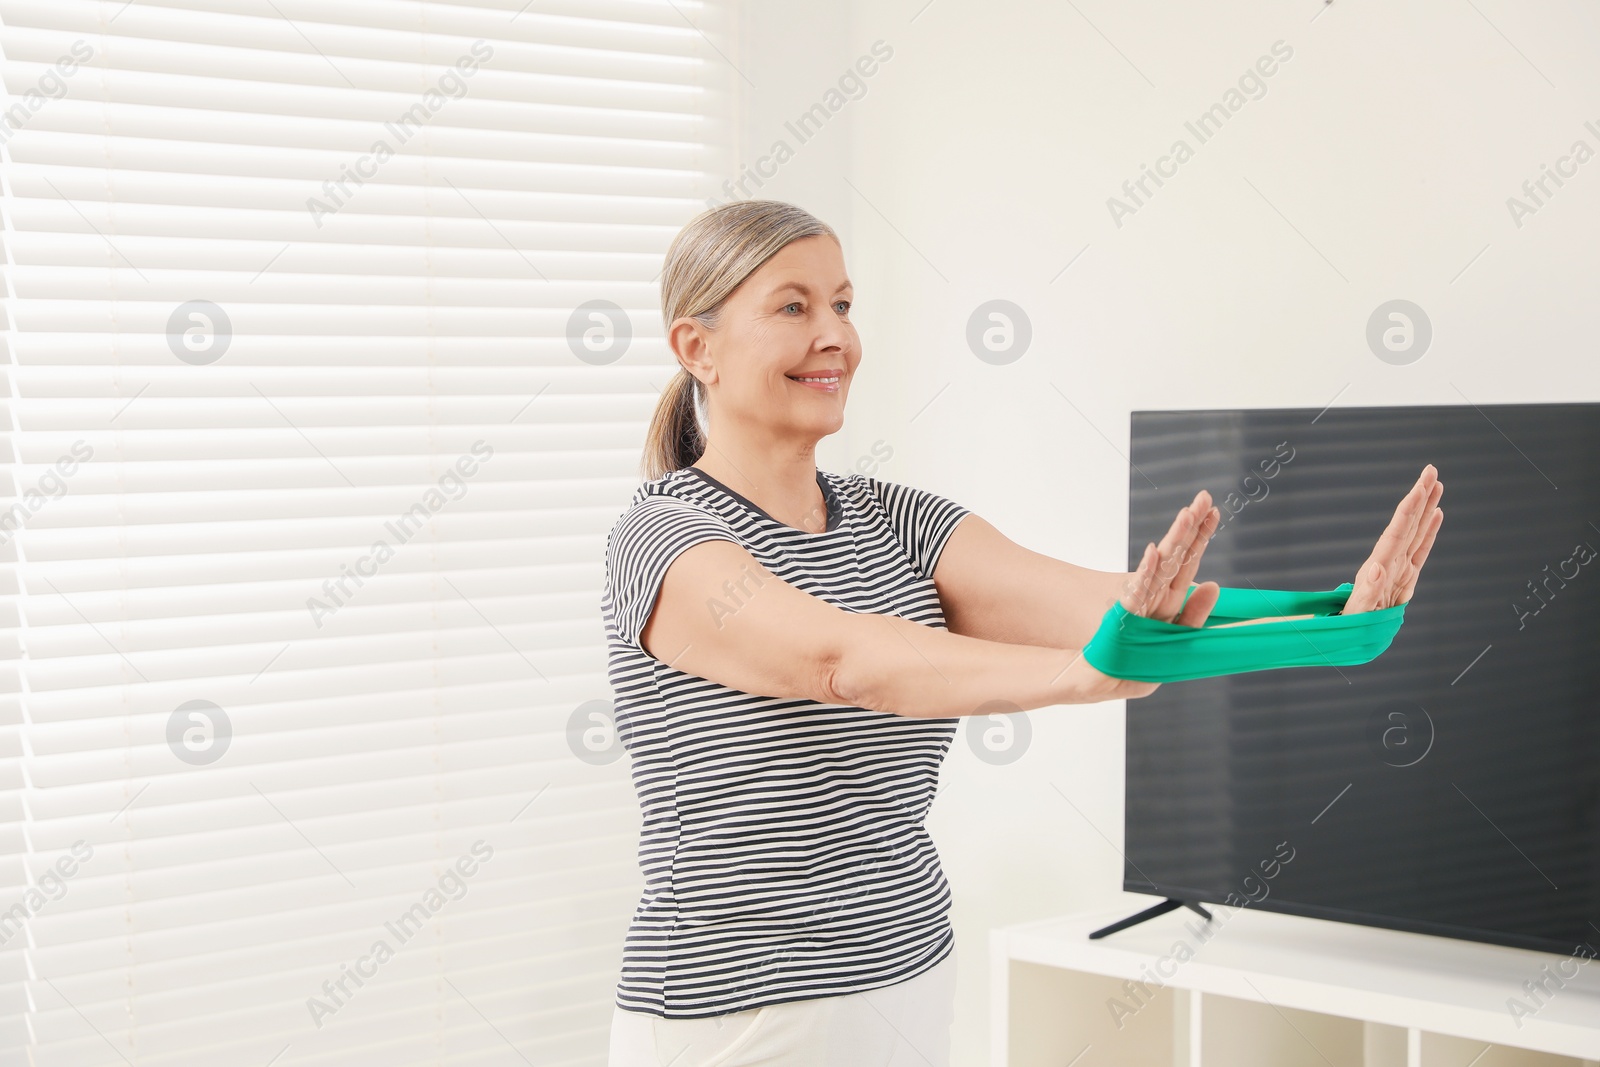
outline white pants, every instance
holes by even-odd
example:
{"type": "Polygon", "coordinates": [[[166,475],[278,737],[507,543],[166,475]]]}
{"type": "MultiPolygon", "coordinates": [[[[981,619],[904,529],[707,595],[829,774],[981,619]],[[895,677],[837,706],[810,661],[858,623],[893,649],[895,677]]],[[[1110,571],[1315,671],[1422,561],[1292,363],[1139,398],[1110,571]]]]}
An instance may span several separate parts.
{"type": "Polygon", "coordinates": [[[954,1013],[956,962],[953,947],[951,954],[928,971],[904,982],[863,992],[790,1002],[700,1019],[667,1019],[614,1007],[608,1067],[856,1067],[949,1067],[949,1030],[954,1013]]]}

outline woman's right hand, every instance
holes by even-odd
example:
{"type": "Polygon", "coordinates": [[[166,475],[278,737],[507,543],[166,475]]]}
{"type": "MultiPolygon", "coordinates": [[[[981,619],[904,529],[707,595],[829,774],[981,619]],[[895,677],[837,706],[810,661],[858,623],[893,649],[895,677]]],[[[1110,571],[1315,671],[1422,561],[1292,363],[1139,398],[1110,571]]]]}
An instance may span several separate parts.
{"type": "MultiPolygon", "coordinates": [[[[1180,510],[1160,544],[1149,543],[1137,569],[1125,578],[1121,603],[1129,613],[1194,627],[1202,627],[1216,604],[1220,588],[1217,582],[1203,582],[1184,600],[1205,549],[1221,518],[1207,491],[1201,489],[1190,504],[1180,510]]],[[[1099,677],[1090,683],[1092,691],[1105,694],[1098,699],[1137,699],[1153,694],[1160,684],[1108,677],[1085,662],[1081,665],[1099,677]]]]}
{"type": "Polygon", "coordinates": [[[1212,505],[1209,493],[1201,489],[1190,504],[1180,510],[1159,545],[1148,544],[1137,569],[1128,576],[1121,601],[1127,612],[1181,625],[1202,627],[1216,603],[1220,587],[1214,582],[1202,583],[1185,599],[1203,553],[1220,520],[1220,511],[1212,505]]]}

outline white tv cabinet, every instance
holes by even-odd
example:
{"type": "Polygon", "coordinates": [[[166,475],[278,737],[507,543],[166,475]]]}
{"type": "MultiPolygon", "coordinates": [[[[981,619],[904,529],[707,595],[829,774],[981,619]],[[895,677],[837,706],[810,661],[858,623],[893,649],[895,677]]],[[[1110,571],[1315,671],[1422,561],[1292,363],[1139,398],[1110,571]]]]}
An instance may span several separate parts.
{"type": "MultiPolygon", "coordinates": [[[[1552,954],[1211,904],[1212,923],[1183,908],[1094,942],[1087,934],[1146,906],[1139,902],[1107,911],[1072,915],[993,930],[991,934],[991,1067],[1594,1067],[1600,1062],[1600,963],[1552,954]],[[1517,1022],[1506,1004],[1511,996],[1539,1009],[1517,1022]],[[1552,994],[1532,999],[1522,984],[1544,980],[1552,994]],[[1545,967],[1565,983],[1559,989],[1540,972],[1545,967]]],[[[1160,898],[1128,897],[1151,904],[1160,898]]]]}

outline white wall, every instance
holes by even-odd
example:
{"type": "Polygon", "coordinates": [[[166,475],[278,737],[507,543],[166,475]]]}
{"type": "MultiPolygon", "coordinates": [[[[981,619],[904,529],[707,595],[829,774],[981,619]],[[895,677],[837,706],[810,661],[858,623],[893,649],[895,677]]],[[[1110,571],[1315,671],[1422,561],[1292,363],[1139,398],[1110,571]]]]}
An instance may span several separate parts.
{"type": "MultiPolygon", "coordinates": [[[[1600,276],[1600,158],[1591,159],[1517,226],[1506,201],[1581,141],[1600,152],[1600,8],[1574,0],[1531,6],[1500,0],[1423,0],[1398,6],[1315,0],[1225,0],[1208,4],[941,0],[825,0],[801,5],[748,0],[737,60],[756,85],[743,125],[751,162],[880,38],[894,55],[757,193],[809,207],[844,233],[865,354],[845,431],[823,449],[821,465],[843,471],[881,439],[894,448],[883,475],[951,495],[1033,549],[1107,570],[1125,564],[1128,412],[1141,408],[1354,405],[1596,399],[1600,276]],[[1398,297],[1420,304],[1434,325],[1430,350],[1409,366],[1382,362],[1366,347],[1365,324],[1377,305],[1398,297]],[[1020,304],[1033,324],[1031,347],[1007,366],[980,362],[964,340],[969,314],[993,297],[1020,304]],[[1280,40],[1293,52],[1207,143],[1184,129],[1280,40]],[[1106,201],[1182,137],[1195,154],[1118,227],[1106,201]]],[[[955,894],[961,977],[956,1063],[985,1063],[988,929],[1087,906],[1119,906],[1123,706],[1035,710],[1027,754],[1010,766],[987,765],[959,738],[931,822],[955,894]]],[[[1150,899],[1126,896],[1129,912],[1150,899]]]]}

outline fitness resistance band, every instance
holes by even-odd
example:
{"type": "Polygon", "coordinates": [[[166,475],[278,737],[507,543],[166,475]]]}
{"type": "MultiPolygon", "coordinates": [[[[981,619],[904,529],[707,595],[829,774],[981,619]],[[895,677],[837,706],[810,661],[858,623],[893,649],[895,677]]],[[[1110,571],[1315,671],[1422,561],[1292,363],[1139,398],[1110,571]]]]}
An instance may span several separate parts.
{"type": "MultiPolygon", "coordinates": [[[[1202,627],[1183,626],[1131,613],[1118,601],[1105,613],[1100,626],[1082,653],[1085,660],[1103,674],[1120,679],[1161,683],[1296,666],[1350,665],[1368,662],[1386,650],[1404,620],[1405,605],[1347,615],[1338,614],[1355,586],[1346,582],[1332,591],[1306,592],[1220,587],[1217,604],[1202,627]],[[1230,627],[1224,624],[1265,617],[1307,615],[1314,618],[1285,620],[1230,627]]],[[[1184,603],[1196,587],[1192,583],[1184,603]]]]}

